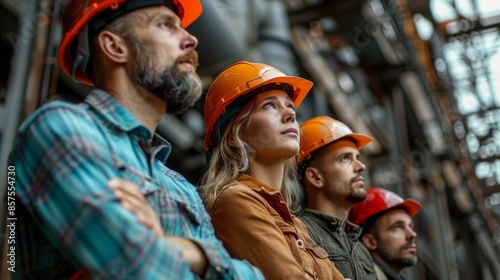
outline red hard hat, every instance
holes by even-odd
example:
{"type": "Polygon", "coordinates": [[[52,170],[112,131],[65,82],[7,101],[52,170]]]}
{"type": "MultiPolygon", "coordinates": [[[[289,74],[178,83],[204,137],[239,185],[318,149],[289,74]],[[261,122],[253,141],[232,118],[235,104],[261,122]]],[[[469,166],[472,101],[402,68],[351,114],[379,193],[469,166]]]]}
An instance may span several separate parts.
{"type": "Polygon", "coordinates": [[[355,133],[345,124],[328,116],[319,116],[308,120],[301,124],[300,128],[302,132],[302,137],[299,158],[299,163],[306,159],[310,159],[312,153],[324,146],[343,139],[352,139],[355,143],[358,150],[362,149],[367,144],[373,141],[373,138],[365,134],[355,133]]]}
{"type": "Polygon", "coordinates": [[[364,201],[357,203],[351,208],[349,216],[350,221],[363,227],[371,217],[384,211],[394,208],[404,208],[412,218],[421,210],[422,206],[419,202],[413,199],[409,198],[405,200],[393,192],[379,187],[372,187],[367,189],[367,197],[364,201]]]}
{"type": "Polygon", "coordinates": [[[79,66],[85,68],[90,56],[89,51],[90,40],[88,32],[96,31],[121,15],[136,9],[157,5],[164,5],[175,11],[181,20],[182,27],[185,28],[199,17],[202,11],[200,0],[85,0],[72,0],[66,8],[63,19],[63,29],[64,35],[59,50],[58,56],[61,67],[64,72],[80,82],[91,85],[93,84],[88,75],[79,66]],[[97,15],[102,16],[97,23],[93,22],[98,26],[87,26],[97,15]],[[76,49],[79,49],[81,53],[85,53],[80,57],[76,57],[76,49]],[[78,48],[75,44],[78,43],[78,48]]]}
{"type": "Polygon", "coordinates": [[[244,61],[240,61],[229,66],[220,74],[216,78],[208,90],[206,97],[204,108],[204,113],[206,125],[206,132],[204,142],[204,146],[207,151],[217,143],[216,134],[220,133],[221,124],[216,126],[224,116],[225,121],[235,114],[237,109],[229,111],[226,110],[231,103],[246,94],[250,93],[254,90],[266,86],[270,87],[278,86],[289,94],[296,108],[298,107],[306,95],[312,87],[313,83],[305,79],[298,77],[286,75],[276,68],[269,65],[244,61]]]}

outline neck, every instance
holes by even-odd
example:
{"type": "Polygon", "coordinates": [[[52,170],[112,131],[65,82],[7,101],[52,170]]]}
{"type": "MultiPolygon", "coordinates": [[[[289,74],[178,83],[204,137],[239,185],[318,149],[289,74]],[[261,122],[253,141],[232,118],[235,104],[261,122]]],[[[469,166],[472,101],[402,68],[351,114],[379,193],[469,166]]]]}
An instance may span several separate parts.
{"type": "Polygon", "coordinates": [[[394,265],[390,263],[385,262],[379,255],[375,254],[374,256],[373,254],[374,261],[375,259],[378,263],[383,265],[390,269],[399,276],[402,272],[404,268],[399,266],[394,265]]]}
{"type": "Polygon", "coordinates": [[[279,191],[281,191],[282,182],[284,177],[284,162],[279,162],[272,164],[263,164],[257,161],[253,161],[250,165],[248,174],[257,179],[261,181],[267,185],[274,188],[279,191]]]}
{"type": "Polygon", "coordinates": [[[134,115],[139,122],[150,131],[151,135],[154,135],[156,128],[166,112],[167,103],[161,100],[153,94],[141,87],[132,83],[129,79],[110,79],[111,81],[102,86],[101,89],[105,90],[122,104],[130,113],[134,115]]]}

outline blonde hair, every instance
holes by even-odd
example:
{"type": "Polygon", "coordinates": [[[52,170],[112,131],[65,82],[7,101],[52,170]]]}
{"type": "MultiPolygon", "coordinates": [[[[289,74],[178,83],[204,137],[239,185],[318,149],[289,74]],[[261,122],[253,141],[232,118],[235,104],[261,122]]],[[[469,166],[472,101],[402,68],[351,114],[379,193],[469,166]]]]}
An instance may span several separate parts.
{"type": "MultiPolygon", "coordinates": [[[[224,127],[222,133],[221,138],[211,151],[208,168],[202,178],[202,183],[200,187],[200,191],[209,214],[211,212],[215,201],[224,188],[234,183],[239,175],[248,171],[250,163],[256,152],[255,150],[239,137],[247,128],[250,122],[250,114],[255,105],[255,100],[254,98],[242,107],[239,113],[232,117],[224,127]]],[[[302,191],[299,183],[297,179],[296,166],[296,159],[294,157],[286,161],[284,168],[284,178],[281,185],[280,192],[284,200],[291,212],[295,212],[299,210],[302,191]]]]}

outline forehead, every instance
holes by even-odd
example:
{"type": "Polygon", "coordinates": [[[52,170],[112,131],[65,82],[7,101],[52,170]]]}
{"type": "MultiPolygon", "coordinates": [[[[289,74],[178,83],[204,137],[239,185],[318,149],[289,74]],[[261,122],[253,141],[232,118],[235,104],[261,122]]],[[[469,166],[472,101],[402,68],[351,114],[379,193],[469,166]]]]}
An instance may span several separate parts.
{"type": "Polygon", "coordinates": [[[394,209],[384,214],[377,219],[376,223],[382,226],[388,226],[397,222],[402,222],[406,224],[411,224],[412,220],[410,216],[406,210],[402,209],[394,209]]]}
{"type": "Polygon", "coordinates": [[[356,155],[360,154],[359,150],[357,149],[355,144],[353,141],[347,140],[341,140],[343,141],[335,142],[325,147],[324,151],[328,153],[328,154],[337,155],[348,153],[354,154],[356,155]]]}
{"type": "Polygon", "coordinates": [[[270,90],[256,95],[255,99],[256,101],[256,103],[258,103],[267,98],[284,98],[290,100],[292,100],[291,99],[285,91],[279,90],[270,90]]]}
{"type": "Polygon", "coordinates": [[[180,22],[180,19],[174,11],[167,7],[162,5],[154,5],[156,6],[143,7],[145,8],[138,9],[129,13],[129,15],[139,22],[146,22],[155,18],[156,17],[161,16],[165,16],[176,20],[180,22]]]}

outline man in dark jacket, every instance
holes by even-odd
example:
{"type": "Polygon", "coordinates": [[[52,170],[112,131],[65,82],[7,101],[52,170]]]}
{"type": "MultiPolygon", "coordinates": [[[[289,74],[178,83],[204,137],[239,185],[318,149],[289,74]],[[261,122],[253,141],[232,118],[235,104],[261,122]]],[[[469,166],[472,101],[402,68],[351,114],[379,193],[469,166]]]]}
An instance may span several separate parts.
{"type": "Polygon", "coordinates": [[[306,121],[301,126],[303,137],[301,144],[299,172],[302,177],[301,182],[306,192],[306,208],[300,219],[305,223],[312,238],[328,252],[329,258],[346,278],[361,280],[366,279],[377,279],[370,254],[358,240],[361,231],[360,227],[347,221],[348,214],[351,207],[366,198],[366,192],[363,187],[364,183],[361,173],[365,170],[365,165],[360,161],[361,157],[359,150],[374,139],[369,136],[352,132],[350,128],[341,122],[326,116],[319,116],[306,121]]]}

